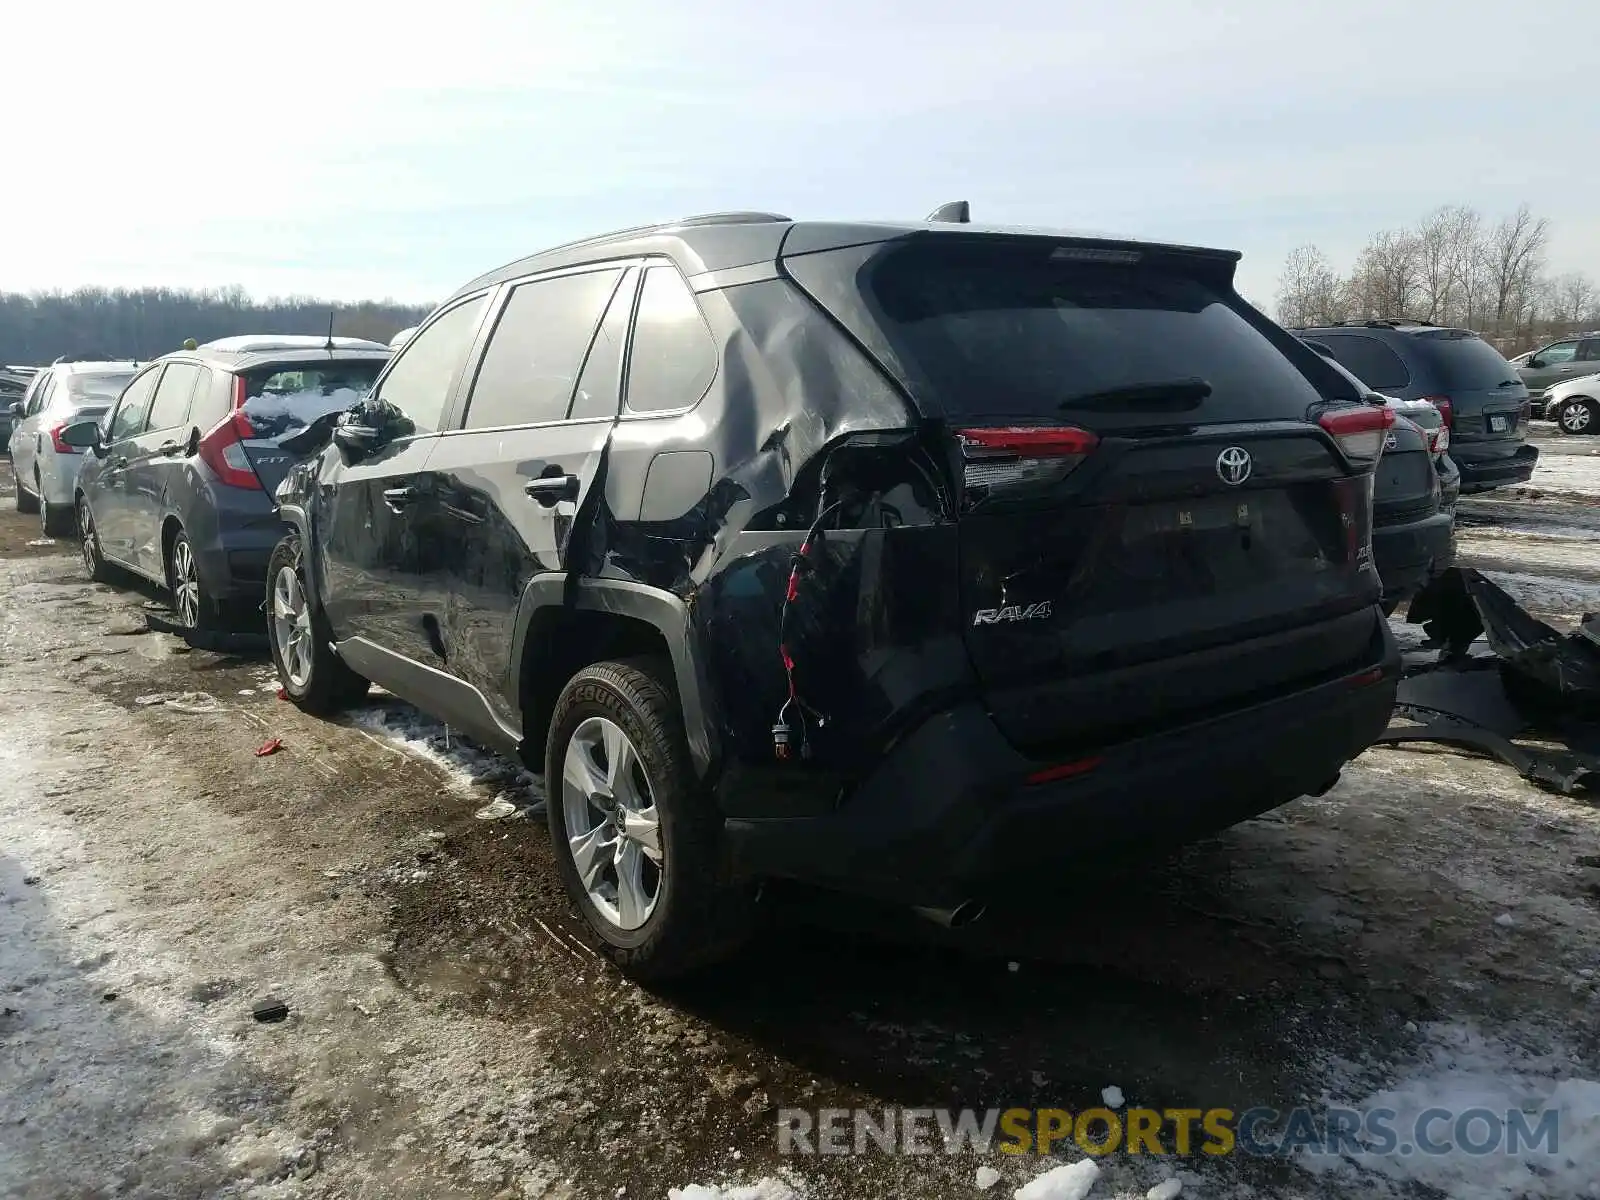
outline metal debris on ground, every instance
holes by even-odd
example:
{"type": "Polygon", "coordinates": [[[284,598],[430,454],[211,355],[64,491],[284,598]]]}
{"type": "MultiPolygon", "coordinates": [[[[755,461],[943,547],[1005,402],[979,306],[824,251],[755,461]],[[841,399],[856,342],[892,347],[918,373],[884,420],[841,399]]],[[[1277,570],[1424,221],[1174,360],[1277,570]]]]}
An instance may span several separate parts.
{"type": "Polygon", "coordinates": [[[140,707],[162,706],[185,714],[204,714],[222,711],[222,707],[215,697],[203,692],[168,692],[146,694],[135,697],[134,704],[140,707]]]}
{"type": "Polygon", "coordinates": [[[255,754],[256,757],[265,757],[274,754],[282,748],[282,744],[281,739],[274,737],[269,739],[256,749],[255,754]]]}
{"type": "Polygon", "coordinates": [[[182,638],[191,648],[227,654],[252,656],[269,653],[270,643],[264,630],[251,632],[200,629],[183,625],[146,609],[144,618],[150,631],[169,634],[182,638]]]}
{"type": "Polygon", "coordinates": [[[1395,722],[1379,739],[1380,744],[1432,741],[1473,749],[1506,763],[1539,787],[1566,795],[1600,790],[1600,617],[1586,614],[1577,632],[1565,635],[1527,613],[1505,591],[1471,568],[1450,568],[1411,602],[1407,622],[1422,626],[1437,653],[1428,662],[1409,658],[1396,695],[1395,722]],[[1528,744],[1518,738],[1558,743],[1562,748],[1528,744]]]}
{"type": "Polygon", "coordinates": [[[255,1003],[252,1008],[252,1015],[256,1021],[263,1023],[274,1023],[284,1021],[289,1014],[289,1006],[284,1002],[274,997],[267,997],[255,1003]]]}
{"type": "Polygon", "coordinates": [[[520,802],[513,798],[512,794],[503,792],[489,803],[475,811],[474,817],[479,820],[499,820],[515,818],[535,819],[544,816],[546,809],[546,803],[542,798],[530,801],[520,802]]]}

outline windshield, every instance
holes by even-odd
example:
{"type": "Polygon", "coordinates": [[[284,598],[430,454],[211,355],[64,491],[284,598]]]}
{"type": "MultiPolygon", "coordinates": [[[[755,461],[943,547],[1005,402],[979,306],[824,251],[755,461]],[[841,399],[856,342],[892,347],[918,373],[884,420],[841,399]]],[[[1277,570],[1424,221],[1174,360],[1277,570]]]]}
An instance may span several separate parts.
{"type": "Polygon", "coordinates": [[[1447,391],[1487,390],[1520,383],[1518,373],[1497,350],[1477,336],[1456,331],[1446,331],[1441,333],[1414,335],[1417,347],[1433,366],[1443,389],[1447,391]]]}
{"type": "Polygon", "coordinates": [[[299,431],[324,416],[342,412],[357,402],[370,388],[387,360],[366,359],[355,361],[335,361],[293,366],[262,368],[245,374],[246,399],[242,409],[256,431],[255,438],[276,440],[299,431]]]}
{"type": "MultiPolygon", "coordinates": [[[[887,343],[887,360],[901,367],[914,398],[951,419],[1074,420],[1075,402],[1100,426],[1147,422],[1162,409],[1202,422],[1302,417],[1322,397],[1298,368],[1230,303],[1230,297],[1202,280],[1163,266],[1086,263],[1042,253],[1036,244],[1009,245],[952,239],[936,245],[912,243],[889,251],[854,277],[867,321],[854,321],[847,302],[835,313],[870,345],[887,343]]],[[[848,291],[821,278],[828,253],[786,261],[800,283],[829,306],[848,291]]]]}

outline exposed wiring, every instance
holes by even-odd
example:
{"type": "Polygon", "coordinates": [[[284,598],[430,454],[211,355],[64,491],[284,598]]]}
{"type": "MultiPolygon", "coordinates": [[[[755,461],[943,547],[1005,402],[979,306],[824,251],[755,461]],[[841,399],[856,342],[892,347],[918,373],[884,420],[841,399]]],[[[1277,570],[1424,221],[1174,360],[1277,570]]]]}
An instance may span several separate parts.
{"type": "Polygon", "coordinates": [[[812,557],[820,543],[824,523],[846,503],[842,498],[823,509],[808,531],[797,553],[793,556],[779,623],[779,652],[785,670],[787,697],[772,729],[775,755],[781,762],[790,759],[794,751],[793,732],[798,728],[801,757],[810,757],[809,733],[812,721],[820,728],[826,721],[825,715],[808,705],[799,694],[794,675],[795,663],[789,644],[788,625],[791,607],[798,599],[802,578],[816,569],[812,557]]]}

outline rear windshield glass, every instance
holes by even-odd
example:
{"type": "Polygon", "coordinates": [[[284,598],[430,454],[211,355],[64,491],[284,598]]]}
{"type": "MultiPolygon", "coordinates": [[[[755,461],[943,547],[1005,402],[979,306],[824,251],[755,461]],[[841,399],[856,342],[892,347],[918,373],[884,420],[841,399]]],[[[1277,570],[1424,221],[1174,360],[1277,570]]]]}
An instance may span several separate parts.
{"type": "Polygon", "coordinates": [[[337,361],[281,367],[260,368],[244,374],[246,398],[243,409],[259,439],[276,439],[297,432],[324,416],[344,411],[353,405],[370,389],[386,360],[337,361]]]}
{"type": "Polygon", "coordinates": [[[1443,390],[1486,390],[1519,383],[1518,373],[1497,350],[1477,336],[1450,331],[1445,333],[1413,335],[1418,352],[1430,363],[1443,390]]]}
{"type": "Polygon", "coordinates": [[[109,408],[133,377],[134,371],[99,374],[75,374],[69,377],[70,381],[67,391],[70,397],[69,403],[75,408],[96,405],[109,408]]]}
{"type": "MultiPolygon", "coordinates": [[[[868,328],[853,328],[870,347],[881,347],[919,403],[954,419],[1070,419],[1099,426],[1178,420],[1220,421],[1302,417],[1322,397],[1297,367],[1206,282],[1161,266],[1089,263],[1056,257],[1036,242],[980,243],[951,239],[938,245],[912,244],[889,250],[854,274],[868,328]],[[1184,382],[1192,394],[1196,380],[1210,388],[1204,398],[1118,402],[1118,390],[1184,382]]],[[[823,254],[785,261],[801,284],[852,327],[848,289],[828,288],[823,254]]]]}

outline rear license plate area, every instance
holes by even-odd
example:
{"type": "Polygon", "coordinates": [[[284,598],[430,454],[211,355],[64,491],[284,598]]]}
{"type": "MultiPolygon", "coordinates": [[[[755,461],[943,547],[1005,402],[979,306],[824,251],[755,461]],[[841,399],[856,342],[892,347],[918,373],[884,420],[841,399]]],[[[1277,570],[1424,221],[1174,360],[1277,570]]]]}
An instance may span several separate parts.
{"type": "Polygon", "coordinates": [[[1509,431],[1510,425],[1510,420],[1509,416],[1501,414],[1492,414],[1488,419],[1490,432],[1505,432],[1509,431]]]}
{"type": "Polygon", "coordinates": [[[1123,544],[1144,542],[1147,538],[1224,530],[1259,532],[1263,507],[1248,499],[1234,500],[1207,499],[1188,503],[1181,502],[1137,507],[1129,512],[1123,526],[1123,544]]]}

